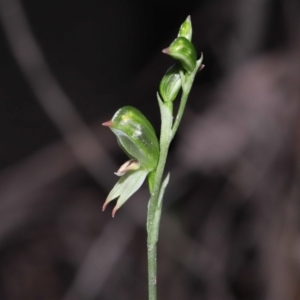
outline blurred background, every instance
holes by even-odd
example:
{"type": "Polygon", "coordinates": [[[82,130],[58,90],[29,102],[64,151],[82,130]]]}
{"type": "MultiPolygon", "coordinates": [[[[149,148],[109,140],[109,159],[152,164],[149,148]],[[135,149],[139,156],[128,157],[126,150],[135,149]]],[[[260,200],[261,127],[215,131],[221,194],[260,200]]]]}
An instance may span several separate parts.
{"type": "Polygon", "coordinates": [[[102,213],[102,206],[108,193],[118,178],[113,173],[127,158],[119,148],[114,135],[100,124],[110,119],[117,109],[125,105],[133,105],[145,113],[159,134],[160,119],[155,95],[159,82],[172,60],[160,52],[176,37],[180,24],[191,14],[194,30],[193,41],[198,52],[203,52],[205,68],[197,76],[179,132],[172,145],[166,170],[171,171],[171,180],[165,196],[158,249],[158,299],[171,300],[193,299],[210,300],[300,300],[300,211],[299,132],[300,76],[300,3],[296,0],[214,0],[160,1],[116,0],[105,1],[29,0],[0,0],[0,213],[0,299],[54,299],[71,300],[96,299],[107,300],[147,299],[146,235],[145,226],[148,195],[146,186],[136,193],[117,214],[115,218],[111,218],[112,204],[102,213]]]}

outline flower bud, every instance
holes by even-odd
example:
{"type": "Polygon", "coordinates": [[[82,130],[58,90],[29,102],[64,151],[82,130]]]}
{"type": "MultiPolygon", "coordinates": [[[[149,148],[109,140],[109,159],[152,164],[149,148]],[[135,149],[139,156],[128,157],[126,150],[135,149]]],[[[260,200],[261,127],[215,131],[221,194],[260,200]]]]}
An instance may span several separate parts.
{"type": "Polygon", "coordinates": [[[196,65],[197,54],[195,49],[193,45],[187,38],[183,37],[178,37],[173,41],[169,47],[163,50],[163,53],[167,54],[180,61],[183,67],[186,71],[191,72],[193,71],[196,65]]]}
{"type": "Polygon", "coordinates": [[[164,76],[161,81],[160,84],[159,88],[160,94],[162,98],[165,102],[169,102],[174,101],[179,92],[181,88],[181,81],[180,72],[181,68],[179,64],[174,64],[173,66],[169,68],[164,76]]]}
{"type": "Polygon", "coordinates": [[[191,19],[189,15],[187,18],[182,24],[179,30],[178,37],[185,37],[187,40],[191,41],[192,37],[192,28],[191,19]]]}
{"type": "Polygon", "coordinates": [[[143,114],[136,108],[129,106],[125,106],[116,112],[111,121],[103,123],[104,126],[108,126],[116,135],[120,146],[131,159],[136,159],[143,167],[149,171],[154,170],[157,164],[159,156],[159,144],[154,129],[151,124],[143,114]]]}

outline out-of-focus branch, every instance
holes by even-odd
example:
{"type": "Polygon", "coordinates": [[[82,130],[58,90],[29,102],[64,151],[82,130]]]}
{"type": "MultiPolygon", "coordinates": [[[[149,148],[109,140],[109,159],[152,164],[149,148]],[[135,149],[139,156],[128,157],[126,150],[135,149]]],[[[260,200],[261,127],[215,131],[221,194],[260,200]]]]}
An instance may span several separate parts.
{"type": "Polygon", "coordinates": [[[95,135],[85,123],[70,100],[61,88],[47,65],[46,61],[43,54],[35,40],[19,0],[0,0],[0,16],[5,34],[9,45],[13,54],[35,95],[37,100],[42,107],[56,126],[80,163],[99,184],[105,187],[107,184],[105,173],[107,169],[114,169],[114,164],[110,157],[104,152],[95,135]]]}
{"type": "Polygon", "coordinates": [[[110,273],[112,266],[115,266],[122,255],[124,249],[129,243],[132,237],[136,227],[134,222],[130,221],[126,218],[119,217],[117,222],[110,222],[99,237],[95,241],[89,250],[77,273],[77,275],[72,285],[63,299],[66,300],[95,299],[103,287],[110,273]]]}
{"type": "MultiPolygon", "coordinates": [[[[116,169],[114,163],[108,155],[104,152],[95,135],[85,123],[52,74],[40,49],[34,38],[19,0],[0,0],[0,16],[7,39],[12,52],[25,77],[36,96],[37,100],[57,127],[79,162],[98,183],[104,187],[108,186],[108,180],[106,174],[106,170],[111,169],[116,169]]],[[[98,239],[91,248],[88,255],[82,265],[73,286],[68,294],[69,295],[76,291],[84,297],[91,294],[96,289],[97,293],[101,288],[103,283],[123,251],[126,245],[133,235],[133,226],[129,227],[133,222],[128,223],[129,228],[126,233],[122,230],[122,239],[116,239],[112,249],[119,249],[112,254],[108,253],[111,249],[102,254],[102,260],[101,271],[97,268],[88,269],[91,265],[89,262],[95,258],[99,258],[101,251],[99,251],[99,240],[105,249],[112,239],[109,231],[121,232],[120,223],[116,222],[106,226],[105,234],[101,234],[98,239]],[[95,280],[91,283],[90,273],[96,271],[97,275],[91,277],[95,280]],[[90,283],[88,287],[86,285],[87,281],[90,283]],[[99,278],[100,271],[102,276],[99,278]]],[[[25,215],[21,213],[20,218],[17,212],[17,221],[5,223],[2,227],[4,235],[8,230],[7,225],[12,226],[18,224],[24,220],[25,215]]],[[[17,202],[21,199],[17,195],[13,195],[13,199],[17,202]]],[[[37,189],[45,183],[38,180],[37,189]]],[[[4,208],[6,203],[11,197],[5,198],[4,208]]],[[[46,176],[45,180],[50,179],[46,176]]]]}
{"type": "Polygon", "coordinates": [[[245,0],[243,1],[238,1],[237,5],[236,24],[236,36],[233,36],[229,45],[229,57],[227,57],[227,65],[230,70],[235,67],[244,61],[252,55],[255,54],[261,45],[263,37],[266,32],[266,26],[268,23],[268,15],[270,0],[245,0]]]}

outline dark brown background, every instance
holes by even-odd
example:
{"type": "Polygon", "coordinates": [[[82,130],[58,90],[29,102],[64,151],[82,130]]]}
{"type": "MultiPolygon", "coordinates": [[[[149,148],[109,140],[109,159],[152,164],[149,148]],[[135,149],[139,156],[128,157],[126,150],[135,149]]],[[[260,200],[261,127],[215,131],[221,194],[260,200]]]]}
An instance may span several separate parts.
{"type": "Polygon", "coordinates": [[[112,220],[110,214],[111,204],[103,214],[101,208],[109,191],[117,179],[113,173],[126,158],[119,148],[112,133],[101,125],[122,105],[132,105],[144,112],[159,133],[159,114],[155,95],[160,79],[173,61],[160,52],[175,38],[178,28],[187,15],[191,14],[194,30],[193,41],[199,53],[203,51],[205,68],[197,77],[179,132],[171,147],[167,170],[171,171],[171,180],[165,196],[158,249],[158,299],[245,300],[296,300],[300,298],[299,171],[299,145],[300,55],[300,6],[297,0],[189,1],[158,1],[112,0],[108,1],[0,0],[0,167],[0,299],[53,299],[74,300],[93,299],[147,299],[147,279],[145,222],[148,196],[146,186],[132,197],[112,220]]]}

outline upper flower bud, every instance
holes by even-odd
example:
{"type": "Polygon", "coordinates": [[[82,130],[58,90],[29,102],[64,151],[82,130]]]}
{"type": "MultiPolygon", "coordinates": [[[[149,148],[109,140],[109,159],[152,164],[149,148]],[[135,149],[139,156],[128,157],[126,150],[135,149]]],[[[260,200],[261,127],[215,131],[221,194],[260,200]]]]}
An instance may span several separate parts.
{"type": "Polygon", "coordinates": [[[178,37],[185,37],[187,40],[191,41],[192,37],[192,28],[191,19],[189,15],[187,18],[182,24],[179,30],[178,37]]]}

